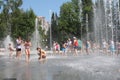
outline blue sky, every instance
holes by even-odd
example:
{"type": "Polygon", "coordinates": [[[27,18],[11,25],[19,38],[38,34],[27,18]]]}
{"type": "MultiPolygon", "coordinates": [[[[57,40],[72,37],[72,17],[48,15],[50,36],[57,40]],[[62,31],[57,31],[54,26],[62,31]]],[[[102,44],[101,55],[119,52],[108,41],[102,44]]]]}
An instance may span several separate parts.
{"type": "Polygon", "coordinates": [[[25,10],[32,8],[36,15],[39,16],[44,16],[48,22],[50,19],[50,9],[51,11],[52,12],[57,12],[58,16],[59,15],[60,7],[62,4],[68,1],[72,1],[70,0],[23,0],[23,3],[22,8],[25,10]]]}

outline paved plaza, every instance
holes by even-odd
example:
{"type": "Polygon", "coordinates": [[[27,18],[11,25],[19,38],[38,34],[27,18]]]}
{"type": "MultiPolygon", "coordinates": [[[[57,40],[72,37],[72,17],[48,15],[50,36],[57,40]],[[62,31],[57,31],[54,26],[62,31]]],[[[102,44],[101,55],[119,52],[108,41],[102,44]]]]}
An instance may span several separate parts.
{"type": "Polygon", "coordinates": [[[15,58],[9,59],[10,58],[6,55],[1,55],[0,58],[0,80],[120,80],[120,56],[109,56],[102,54],[89,54],[91,55],[82,54],[78,56],[68,55],[69,56],[53,55],[48,55],[46,60],[40,61],[42,62],[38,61],[38,57],[36,54],[32,54],[31,57],[31,61],[28,63],[25,62],[25,55],[22,55],[22,56],[21,60],[13,59],[15,58]]]}

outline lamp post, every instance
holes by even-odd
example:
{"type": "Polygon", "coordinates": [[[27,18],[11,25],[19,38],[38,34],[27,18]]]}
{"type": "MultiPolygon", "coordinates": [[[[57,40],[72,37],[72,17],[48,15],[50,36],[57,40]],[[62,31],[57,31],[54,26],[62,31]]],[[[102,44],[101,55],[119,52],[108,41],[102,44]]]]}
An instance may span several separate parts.
{"type": "MultiPolygon", "coordinates": [[[[120,1],[118,0],[118,18],[119,16],[118,21],[118,27],[120,27],[120,1]]],[[[118,34],[118,32],[116,33],[118,34]]],[[[116,36],[118,37],[118,35],[116,36]]]]}
{"type": "Polygon", "coordinates": [[[82,25],[83,27],[82,22],[82,9],[83,5],[82,7],[82,2],[83,1],[79,0],[79,17],[81,24],[81,41],[82,39],[82,25]]]}
{"type": "Polygon", "coordinates": [[[52,52],[52,34],[51,23],[51,12],[53,11],[49,10],[50,20],[50,49],[52,52]]]}
{"type": "Polygon", "coordinates": [[[114,31],[113,33],[114,28],[112,20],[112,1],[114,0],[111,0],[109,1],[110,5],[110,25],[109,25],[111,29],[112,35],[112,42],[114,38],[114,31]]]}
{"type": "Polygon", "coordinates": [[[86,29],[87,39],[87,41],[89,36],[88,35],[88,14],[86,14],[86,29]]]}

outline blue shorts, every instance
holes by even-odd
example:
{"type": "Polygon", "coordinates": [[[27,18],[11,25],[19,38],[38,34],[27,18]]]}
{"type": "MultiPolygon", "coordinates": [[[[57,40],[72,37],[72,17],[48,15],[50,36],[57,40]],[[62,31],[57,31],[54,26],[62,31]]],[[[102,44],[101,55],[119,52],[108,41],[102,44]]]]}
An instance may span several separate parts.
{"type": "Polygon", "coordinates": [[[62,50],[64,53],[66,49],[64,48],[62,48],[62,50]]]}
{"type": "Polygon", "coordinates": [[[109,49],[113,52],[115,51],[115,48],[114,49],[113,47],[109,49]]]}

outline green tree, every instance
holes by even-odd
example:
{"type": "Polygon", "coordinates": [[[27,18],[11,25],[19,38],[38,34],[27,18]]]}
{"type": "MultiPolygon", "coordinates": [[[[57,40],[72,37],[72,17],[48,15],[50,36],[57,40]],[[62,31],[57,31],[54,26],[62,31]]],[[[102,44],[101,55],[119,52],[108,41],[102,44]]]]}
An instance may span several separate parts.
{"type": "Polygon", "coordinates": [[[4,28],[3,34],[2,37],[8,35],[8,34],[11,35],[12,24],[13,26],[12,21],[13,15],[16,15],[12,13],[16,13],[14,12],[21,10],[19,8],[22,4],[22,0],[3,0],[1,4],[2,8],[1,16],[2,14],[1,20],[4,22],[2,22],[0,27],[3,28],[4,28]]]}
{"type": "Polygon", "coordinates": [[[6,26],[5,22],[4,15],[2,12],[0,15],[0,39],[1,41],[4,37],[6,33],[6,27],[5,24],[6,26]]]}
{"type": "Polygon", "coordinates": [[[79,5],[79,0],[72,0],[71,2],[67,2],[63,4],[60,8],[60,12],[59,23],[59,31],[60,29],[62,36],[61,34],[62,38],[62,39],[67,38],[73,36],[75,36],[80,37],[81,31],[80,33],[81,26],[80,17],[79,16],[80,12],[79,8],[80,10],[79,5]]]}
{"type": "Polygon", "coordinates": [[[58,22],[57,23],[58,19],[57,13],[52,12],[54,13],[52,13],[51,22],[52,35],[53,34],[52,36],[54,41],[58,41],[59,39],[57,36],[59,35],[58,22]]]}
{"type": "Polygon", "coordinates": [[[1,23],[0,24],[0,29],[2,30],[1,33],[0,38],[4,38],[4,37],[7,33],[8,28],[9,24],[9,20],[10,22],[9,17],[10,6],[8,1],[6,0],[7,1],[2,0],[1,2],[0,0],[0,6],[1,12],[0,16],[1,14],[0,19],[1,23]],[[1,9],[1,7],[2,7],[2,8],[1,9]]]}
{"type": "Polygon", "coordinates": [[[12,22],[12,30],[11,28],[12,32],[12,37],[14,37],[14,38],[18,36],[21,36],[25,39],[30,39],[32,34],[33,33],[35,29],[34,30],[35,26],[35,20],[36,16],[31,8],[30,10],[29,10],[25,12],[24,12],[21,10],[17,10],[12,14],[14,14],[16,15],[13,15],[12,22]]]}
{"type": "Polygon", "coordinates": [[[71,2],[67,2],[62,4],[60,8],[60,15],[58,19],[57,18],[57,22],[58,24],[56,28],[55,29],[56,23],[56,22],[53,17],[56,14],[52,14],[52,29],[54,33],[53,36],[53,38],[57,38],[56,37],[55,35],[59,36],[58,40],[62,40],[62,41],[70,37],[77,36],[75,37],[81,38],[81,35],[87,34],[86,33],[86,14],[88,14],[88,21],[89,31],[93,31],[92,30],[93,23],[91,22],[93,17],[92,0],[81,0],[82,2],[82,6],[80,5],[80,1],[78,0],[71,0],[71,2]],[[82,13],[81,14],[80,9],[82,9],[82,13]],[[59,32],[59,34],[57,34],[55,33],[59,32]],[[81,33],[82,30],[82,34],[81,33]]]}
{"type": "Polygon", "coordinates": [[[88,29],[90,33],[93,29],[93,6],[92,8],[93,4],[92,0],[82,0],[83,10],[82,15],[83,13],[83,17],[82,20],[83,18],[82,22],[84,29],[84,33],[86,33],[86,28],[85,30],[86,26],[86,13],[88,16],[88,29]]]}
{"type": "Polygon", "coordinates": [[[2,23],[0,23],[0,29],[3,30],[1,33],[0,37],[2,38],[9,34],[10,36],[11,34],[12,38],[17,38],[15,37],[20,36],[24,38],[25,39],[30,38],[34,30],[35,20],[36,16],[33,11],[32,9],[25,11],[21,9],[20,8],[22,4],[22,0],[8,0],[0,2],[0,4],[3,8],[2,9],[2,13],[1,11],[0,18],[2,19],[0,19],[2,23]]]}
{"type": "MultiPolygon", "coordinates": [[[[75,34],[75,32],[77,29],[75,27],[76,24],[73,25],[74,21],[75,23],[74,17],[77,15],[74,15],[73,6],[71,2],[66,2],[68,3],[65,3],[61,6],[60,11],[59,25],[59,29],[63,35],[61,36],[65,35],[63,36],[67,36],[69,33],[71,36],[71,34],[75,34]],[[68,33],[68,34],[67,34],[67,33],[68,33]]],[[[63,39],[63,38],[62,37],[62,39],[63,39]]]]}

